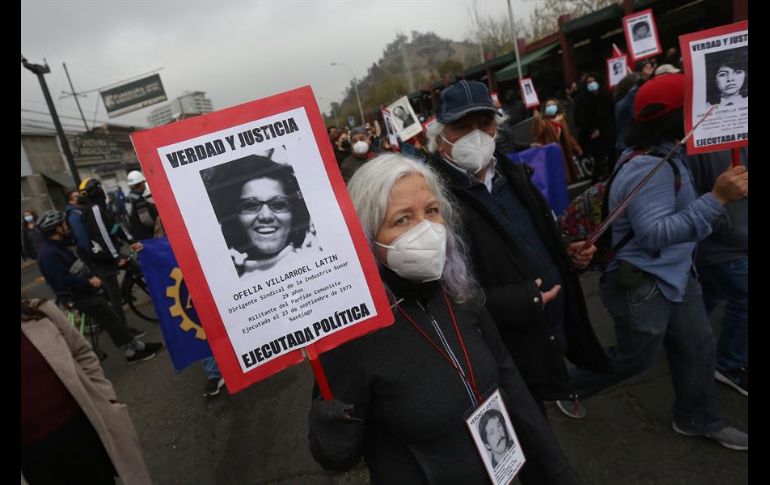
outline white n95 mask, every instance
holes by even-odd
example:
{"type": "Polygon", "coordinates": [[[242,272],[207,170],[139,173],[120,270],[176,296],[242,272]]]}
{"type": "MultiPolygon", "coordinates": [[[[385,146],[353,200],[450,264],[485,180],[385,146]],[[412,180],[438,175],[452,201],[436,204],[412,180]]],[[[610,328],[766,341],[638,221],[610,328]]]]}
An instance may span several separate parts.
{"type": "Polygon", "coordinates": [[[435,223],[425,220],[400,236],[389,245],[385,245],[374,241],[377,245],[387,249],[386,266],[395,272],[399,276],[408,280],[423,282],[434,281],[440,279],[444,268],[446,251],[446,230],[443,224],[435,223]]]}
{"type": "Polygon", "coordinates": [[[451,156],[444,155],[451,161],[474,174],[478,173],[482,169],[490,162],[495,150],[495,141],[493,137],[478,129],[476,129],[465,135],[453,143],[449,142],[442,134],[442,138],[452,147],[451,152],[451,156]]]}
{"type": "Polygon", "coordinates": [[[367,153],[369,149],[369,145],[367,142],[363,141],[357,141],[357,142],[353,144],[352,149],[355,154],[357,154],[362,155],[367,153]]]}

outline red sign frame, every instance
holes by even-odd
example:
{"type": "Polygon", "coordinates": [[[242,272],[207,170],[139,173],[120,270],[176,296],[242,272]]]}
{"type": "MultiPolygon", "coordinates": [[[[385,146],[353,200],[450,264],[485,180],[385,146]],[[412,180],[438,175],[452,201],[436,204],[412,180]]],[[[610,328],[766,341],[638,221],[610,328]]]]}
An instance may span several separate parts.
{"type": "Polygon", "coordinates": [[[657,24],[652,9],[645,9],[645,10],[628,15],[623,17],[622,21],[625,38],[631,60],[634,64],[637,62],[648,58],[657,56],[663,52],[661,46],[657,24]],[[629,27],[629,21],[635,18],[644,16],[649,15],[652,21],[652,26],[654,30],[655,38],[657,47],[656,51],[637,57],[634,52],[631,34],[629,27]]]}
{"type": "Polygon", "coordinates": [[[179,122],[132,134],[131,138],[147,181],[153,189],[153,196],[164,223],[173,251],[181,269],[215,357],[230,392],[237,392],[290,366],[301,363],[304,359],[302,348],[290,351],[244,373],[241,369],[194,248],[158,153],[159,148],[298,108],[305,108],[313,136],[342,214],[351,237],[376,309],[376,315],[315,341],[312,345],[317,353],[321,353],[389,325],[394,321],[389,301],[379,276],[378,269],[339,170],[323,119],[310,86],[300,88],[179,122]]]}
{"type": "MultiPolygon", "coordinates": [[[[682,55],[683,68],[685,79],[685,102],[684,107],[685,133],[689,133],[693,126],[692,119],[693,89],[693,78],[692,57],[689,46],[692,42],[717,36],[726,36],[739,31],[748,30],[748,19],[735,23],[721,26],[684,35],[679,37],[680,51],[682,55]]],[[[743,140],[700,147],[695,147],[695,133],[687,141],[686,149],[688,154],[694,154],[725,150],[726,149],[737,148],[748,145],[748,140],[743,140]]]]}

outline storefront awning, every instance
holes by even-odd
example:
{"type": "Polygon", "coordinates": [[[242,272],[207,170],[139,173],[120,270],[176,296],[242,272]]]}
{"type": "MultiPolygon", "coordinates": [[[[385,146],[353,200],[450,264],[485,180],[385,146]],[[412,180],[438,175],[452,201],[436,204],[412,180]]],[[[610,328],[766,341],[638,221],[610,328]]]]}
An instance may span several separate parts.
{"type": "Polygon", "coordinates": [[[44,177],[66,188],[72,187],[76,186],[71,176],[68,172],[40,172],[44,177]]]}
{"type": "MultiPolygon", "coordinates": [[[[522,57],[521,58],[521,62],[522,74],[526,74],[528,70],[528,66],[532,63],[537,61],[547,56],[552,51],[560,46],[559,42],[552,44],[534,51],[522,57]]],[[[497,72],[495,78],[497,82],[503,82],[518,78],[518,71],[516,62],[515,61],[497,72]]]]}

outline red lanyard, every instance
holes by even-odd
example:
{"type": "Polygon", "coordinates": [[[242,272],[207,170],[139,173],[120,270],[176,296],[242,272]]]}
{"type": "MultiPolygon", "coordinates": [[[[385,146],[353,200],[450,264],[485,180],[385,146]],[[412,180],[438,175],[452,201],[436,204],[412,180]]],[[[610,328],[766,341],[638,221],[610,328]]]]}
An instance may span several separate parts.
{"type": "MultiPolygon", "coordinates": [[[[470,375],[470,385],[479,405],[482,401],[481,396],[478,390],[475,379],[471,363],[457,324],[451,304],[448,299],[445,292],[441,291],[450,314],[451,319],[457,335],[457,337],[464,354],[470,375]]],[[[396,306],[399,311],[415,328],[439,353],[448,363],[453,366],[460,377],[467,383],[467,378],[463,370],[449,356],[400,306],[396,306]]],[[[435,321],[430,314],[431,319],[435,321]]]]}

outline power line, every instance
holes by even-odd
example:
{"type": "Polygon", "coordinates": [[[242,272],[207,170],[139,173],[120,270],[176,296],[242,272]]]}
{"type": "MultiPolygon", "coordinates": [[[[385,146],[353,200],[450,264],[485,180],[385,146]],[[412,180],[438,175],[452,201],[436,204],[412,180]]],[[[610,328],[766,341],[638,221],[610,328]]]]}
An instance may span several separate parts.
{"type": "MultiPolygon", "coordinates": [[[[30,123],[32,124],[41,123],[41,126],[48,126],[54,128],[56,128],[50,125],[47,125],[45,121],[41,120],[31,119],[21,119],[22,124],[23,123],[30,123]]],[[[80,130],[78,131],[84,132],[84,130],[82,130],[82,125],[81,125],[62,123],[62,126],[65,127],[72,129],[80,128],[80,130]]]]}
{"type": "MultiPolygon", "coordinates": [[[[50,113],[39,111],[37,111],[21,108],[21,111],[24,112],[38,114],[48,116],[50,116],[50,113]]],[[[63,118],[80,120],[81,118],[74,116],[60,115],[60,118],[63,118]]],[[[94,120],[100,123],[110,123],[110,122],[102,120],[94,120]]]]}

